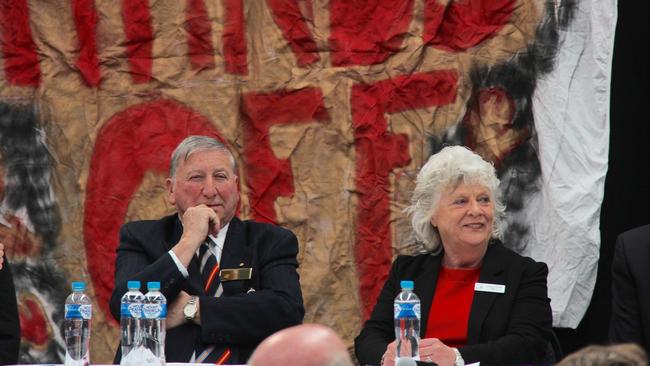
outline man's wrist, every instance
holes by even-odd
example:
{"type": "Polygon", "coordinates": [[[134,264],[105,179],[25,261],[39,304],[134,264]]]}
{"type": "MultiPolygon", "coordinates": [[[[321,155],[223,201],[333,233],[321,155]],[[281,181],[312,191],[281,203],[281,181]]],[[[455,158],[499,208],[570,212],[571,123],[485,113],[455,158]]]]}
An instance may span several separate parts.
{"type": "Polygon", "coordinates": [[[465,366],[465,364],[464,360],[462,356],[457,348],[452,348],[455,354],[454,366],[465,366]]]}
{"type": "Polygon", "coordinates": [[[181,273],[185,279],[189,279],[189,274],[186,267],[183,264],[174,251],[170,249],[168,252],[171,257],[177,268],[181,273]]]}

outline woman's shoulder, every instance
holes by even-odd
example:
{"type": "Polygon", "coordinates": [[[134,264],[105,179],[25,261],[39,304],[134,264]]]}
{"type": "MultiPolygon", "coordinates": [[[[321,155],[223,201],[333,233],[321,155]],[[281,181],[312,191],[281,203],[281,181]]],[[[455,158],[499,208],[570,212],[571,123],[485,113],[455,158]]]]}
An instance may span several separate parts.
{"type": "MultiPolygon", "coordinates": [[[[421,277],[423,273],[428,273],[438,267],[440,262],[439,257],[436,263],[436,256],[429,254],[419,254],[417,255],[398,255],[393,262],[391,270],[391,277],[396,281],[403,279],[414,279],[421,277]]],[[[399,283],[395,282],[396,286],[399,283]]]]}
{"type": "Polygon", "coordinates": [[[506,264],[538,269],[547,269],[546,263],[539,261],[527,256],[520,254],[509,248],[499,241],[495,241],[488,246],[489,253],[491,257],[495,257],[499,261],[506,264]]]}
{"type": "Polygon", "coordinates": [[[397,256],[393,262],[393,266],[399,268],[408,268],[419,267],[425,265],[427,265],[431,262],[435,261],[440,255],[437,256],[430,253],[421,253],[419,254],[402,254],[397,256]]]}
{"type": "Polygon", "coordinates": [[[431,253],[427,252],[426,253],[408,254],[398,254],[395,260],[406,261],[416,261],[428,259],[437,256],[431,253]]]}

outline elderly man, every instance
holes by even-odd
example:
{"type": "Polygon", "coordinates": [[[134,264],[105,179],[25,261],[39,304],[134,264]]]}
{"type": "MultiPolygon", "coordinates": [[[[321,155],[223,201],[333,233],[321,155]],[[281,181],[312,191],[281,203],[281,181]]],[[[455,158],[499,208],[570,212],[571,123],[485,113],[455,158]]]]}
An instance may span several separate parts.
{"type": "Polygon", "coordinates": [[[252,366],[284,366],[288,365],[297,366],[353,366],[352,362],[344,344],[338,335],[328,327],[316,324],[304,324],[282,330],[272,335],[261,343],[253,354],[248,364],[252,366]]]}
{"type": "MultiPolygon", "coordinates": [[[[127,280],[160,281],[163,293],[168,300],[166,358],[168,362],[187,362],[229,364],[240,364],[246,361],[257,344],[272,333],[284,328],[301,323],[304,310],[297,269],[298,242],[290,231],[273,225],[240,220],[235,215],[239,201],[239,191],[237,169],[234,157],[225,145],[210,137],[190,136],[181,142],[172,154],[169,178],[166,183],[168,201],[177,208],[177,213],[158,220],[126,223],[121,229],[115,269],[115,287],[110,302],[111,310],[115,319],[119,319],[121,296],[126,293],[127,280]]],[[[119,350],[115,362],[121,358],[119,350]]]]}

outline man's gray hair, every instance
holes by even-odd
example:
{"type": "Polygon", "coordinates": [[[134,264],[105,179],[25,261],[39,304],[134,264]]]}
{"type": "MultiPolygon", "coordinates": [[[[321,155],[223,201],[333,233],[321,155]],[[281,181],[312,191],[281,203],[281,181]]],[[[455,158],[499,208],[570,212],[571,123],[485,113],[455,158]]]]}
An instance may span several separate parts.
{"type": "Polygon", "coordinates": [[[477,184],[485,187],[490,191],[494,205],[494,213],[492,233],[492,238],[503,238],[502,228],[505,211],[499,187],[499,183],[494,166],[469,149],[463,146],[449,146],[431,156],[421,169],[417,177],[416,184],[411,200],[411,205],[404,211],[411,217],[411,224],[417,241],[421,243],[426,251],[436,254],[442,251],[440,233],[431,223],[431,219],[436,210],[440,199],[445,190],[454,189],[461,184],[477,184]]]}
{"type": "Polygon", "coordinates": [[[229,154],[234,174],[238,176],[238,173],[236,161],[232,153],[226,145],[214,138],[206,136],[193,135],[184,139],[176,148],[172,153],[170,167],[169,176],[173,178],[181,160],[186,161],[193,153],[198,151],[213,150],[223,151],[229,154]]]}

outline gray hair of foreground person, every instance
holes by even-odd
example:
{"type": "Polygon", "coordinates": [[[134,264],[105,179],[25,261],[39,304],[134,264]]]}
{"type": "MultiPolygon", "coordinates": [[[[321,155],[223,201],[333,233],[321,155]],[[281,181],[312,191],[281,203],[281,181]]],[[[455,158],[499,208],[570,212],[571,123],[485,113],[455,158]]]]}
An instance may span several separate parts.
{"type": "Polygon", "coordinates": [[[645,351],[639,345],[632,343],[625,343],[605,346],[599,345],[588,346],[570,354],[559,362],[557,366],[648,366],[648,357],[645,351]]]}
{"type": "Polygon", "coordinates": [[[177,168],[181,160],[186,161],[193,153],[198,151],[213,150],[223,151],[229,155],[232,165],[234,174],[237,174],[237,166],[236,161],[232,153],[225,144],[212,137],[196,135],[192,135],[185,138],[175,149],[172,154],[171,158],[169,176],[174,177],[177,168]]]}
{"type": "Polygon", "coordinates": [[[303,324],[281,330],[266,338],[255,350],[248,362],[249,366],[353,366],[350,356],[345,345],[341,339],[331,328],[317,324],[303,324]]]}
{"type": "Polygon", "coordinates": [[[421,169],[416,180],[416,185],[411,200],[411,205],[404,210],[410,217],[413,230],[417,240],[422,243],[426,251],[436,254],[442,250],[440,233],[432,226],[431,219],[436,210],[441,196],[447,190],[453,190],[461,184],[475,184],[483,186],[489,190],[494,204],[494,219],[492,231],[492,238],[502,239],[502,229],[505,212],[505,207],[502,201],[499,183],[494,166],[469,149],[463,146],[448,146],[431,156],[421,169]]]}

